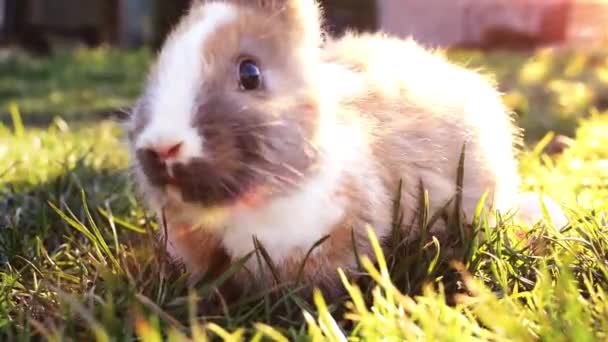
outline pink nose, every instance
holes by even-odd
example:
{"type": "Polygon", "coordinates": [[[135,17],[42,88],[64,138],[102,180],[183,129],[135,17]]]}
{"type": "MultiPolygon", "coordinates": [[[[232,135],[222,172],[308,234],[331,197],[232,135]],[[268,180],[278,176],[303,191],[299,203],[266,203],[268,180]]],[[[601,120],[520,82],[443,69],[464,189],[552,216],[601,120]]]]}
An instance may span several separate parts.
{"type": "Polygon", "coordinates": [[[150,151],[154,153],[159,159],[164,161],[172,159],[178,157],[182,149],[183,142],[178,142],[180,143],[161,145],[150,148],[150,151]]]}

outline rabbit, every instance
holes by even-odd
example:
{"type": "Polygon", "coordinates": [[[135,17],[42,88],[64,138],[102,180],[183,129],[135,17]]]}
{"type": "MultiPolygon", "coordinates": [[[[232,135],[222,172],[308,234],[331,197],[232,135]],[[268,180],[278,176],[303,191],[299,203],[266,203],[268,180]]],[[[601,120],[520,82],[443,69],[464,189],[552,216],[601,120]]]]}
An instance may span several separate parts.
{"type": "MultiPolygon", "coordinates": [[[[463,217],[470,221],[483,193],[488,193],[486,207],[492,210],[507,210],[516,204],[520,184],[517,156],[522,144],[522,130],[516,126],[493,83],[476,72],[449,62],[444,56],[417,43],[414,39],[395,37],[382,33],[347,33],[337,38],[324,34],[322,8],[313,0],[197,0],[164,42],[127,126],[128,143],[136,183],[143,199],[163,224],[161,231],[170,255],[183,264],[193,279],[219,274],[241,259],[245,266],[232,276],[238,291],[267,288],[279,281],[319,288],[328,298],[343,293],[337,268],[353,273],[357,268],[356,253],[374,258],[367,232],[369,227],[383,244],[390,238],[397,195],[409,230],[408,239],[415,239],[421,186],[428,192],[431,212],[445,207],[458,194],[457,183],[460,157],[464,157],[464,176],[460,194],[463,217]],[[244,259],[260,246],[267,252],[266,264],[255,257],[244,259]]],[[[439,219],[430,232],[438,236],[444,236],[447,224],[439,219]]]]}

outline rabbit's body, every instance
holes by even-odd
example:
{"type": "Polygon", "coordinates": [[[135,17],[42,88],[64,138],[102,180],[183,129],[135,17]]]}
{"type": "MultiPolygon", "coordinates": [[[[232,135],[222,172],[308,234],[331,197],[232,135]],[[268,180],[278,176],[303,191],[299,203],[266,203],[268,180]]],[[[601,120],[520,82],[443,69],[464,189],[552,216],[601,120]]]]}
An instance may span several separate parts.
{"type": "MultiPolygon", "coordinates": [[[[323,288],[328,296],[341,291],[336,268],[353,269],[356,264],[352,235],[356,237],[358,253],[371,254],[365,230],[369,225],[383,242],[390,236],[395,199],[402,181],[401,203],[411,238],[417,235],[415,220],[422,186],[429,192],[432,212],[441,208],[456,195],[457,170],[462,148],[466,145],[462,207],[468,220],[484,192],[489,191],[488,207],[509,209],[519,188],[515,153],[520,138],[495,89],[474,72],[456,66],[410,41],[376,35],[349,35],[321,46],[316,5],[310,0],[246,1],[210,1],[195,8],[170,37],[150,78],[148,89],[140,102],[129,133],[138,183],[152,208],[166,218],[169,250],[196,276],[219,271],[254,250],[254,236],[267,251],[281,281],[301,281],[323,288]],[[327,239],[311,253],[300,275],[300,265],[313,245],[327,235],[327,239]],[[240,89],[233,88],[235,64],[240,69],[240,89]],[[262,73],[262,86],[254,76],[258,66],[262,73]],[[244,62],[240,55],[257,60],[244,62]]],[[[237,284],[265,286],[273,279],[268,270],[258,270],[259,261],[253,256],[245,267],[262,281],[251,281],[246,270],[236,275],[237,284]]],[[[440,235],[446,223],[439,221],[433,231],[440,235]]]]}

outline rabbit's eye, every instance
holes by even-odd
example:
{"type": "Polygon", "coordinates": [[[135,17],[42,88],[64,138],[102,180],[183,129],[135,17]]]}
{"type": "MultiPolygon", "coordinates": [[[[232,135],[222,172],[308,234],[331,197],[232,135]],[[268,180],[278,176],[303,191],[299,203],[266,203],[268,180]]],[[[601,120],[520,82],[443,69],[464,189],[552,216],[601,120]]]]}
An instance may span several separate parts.
{"type": "Polygon", "coordinates": [[[240,87],[244,90],[248,91],[258,89],[261,84],[261,73],[259,68],[255,62],[251,60],[244,60],[240,62],[239,69],[240,87]]]}

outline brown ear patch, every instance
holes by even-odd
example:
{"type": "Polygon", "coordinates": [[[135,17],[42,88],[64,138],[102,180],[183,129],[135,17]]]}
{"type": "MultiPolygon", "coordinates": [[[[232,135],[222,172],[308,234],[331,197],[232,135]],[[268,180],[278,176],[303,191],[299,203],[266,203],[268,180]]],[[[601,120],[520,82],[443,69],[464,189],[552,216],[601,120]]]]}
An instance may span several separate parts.
{"type": "Polygon", "coordinates": [[[203,4],[217,2],[223,2],[235,5],[243,9],[247,8],[262,12],[259,20],[264,21],[283,21],[285,26],[281,29],[301,42],[308,42],[315,45],[321,42],[322,11],[316,0],[203,0],[198,2],[203,4]]]}

